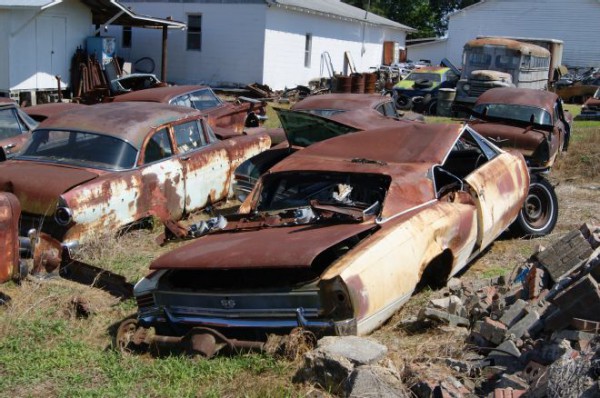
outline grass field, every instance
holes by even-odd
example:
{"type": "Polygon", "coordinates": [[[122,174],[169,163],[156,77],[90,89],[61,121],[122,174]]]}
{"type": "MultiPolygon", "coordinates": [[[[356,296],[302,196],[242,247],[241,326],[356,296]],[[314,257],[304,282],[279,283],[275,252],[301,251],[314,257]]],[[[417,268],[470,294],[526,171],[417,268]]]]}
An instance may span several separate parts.
{"type": "MultiPolygon", "coordinates": [[[[44,279],[29,278],[20,285],[10,283],[0,286],[0,291],[12,297],[12,302],[0,308],[0,396],[15,397],[227,397],[292,397],[309,395],[313,386],[293,384],[291,380],[299,363],[260,354],[243,354],[219,357],[209,360],[179,356],[122,355],[111,347],[116,325],[136,312],[134,300],[119,301],[99,290],[53,277],[44,279]],[[86,318],[78,316],[73,302],[84,300],[92,313],[86,318]]],[[[464,278],[487,277],[509,272],[513,266],[529,256],[537,243],[546,243],[586,221],[600,223],[600,216],[597,212],[600,195],[600,122],[575,122],[571,151],[560,159],[550,178],[557,186],[561,209],[558,227],[550,237],[531,240],[501,240],[471,266],[464,278]]],[[[413,314],[427,301],[431,292],[426,291],[413,298],[406,307],[373,336],[390,347],[390,356],[399,370],[417,364],[427,364],[436,371],[454,372],[443,367],[442,358],[461,355],[461,336],[437,331],[411,334],[399,329],[396,324],[402,317],[413,314]]],[[[145,274],[150,260],[174,246],[159,248],[152,241],[162,231],[158,229],[135,231],[119,239],[99,239],[98,244],[88,248],[86,255],[90,262],[123,274],[133,281],[145,274]]],[[[441,118],[428,118],[428,122],[448,122],[441,118]]],[[[276,116],[270,111],[271,123],[276,123],[276,116]]]]}

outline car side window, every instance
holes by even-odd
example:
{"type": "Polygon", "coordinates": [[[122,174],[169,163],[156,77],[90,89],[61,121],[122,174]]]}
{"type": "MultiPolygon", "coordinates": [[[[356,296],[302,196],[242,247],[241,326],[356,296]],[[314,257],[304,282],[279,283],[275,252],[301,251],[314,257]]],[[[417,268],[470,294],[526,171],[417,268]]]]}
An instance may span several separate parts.
{"type": "Polygon", "coordinates": [[[170,104],[175,105],[183,106],[193,108],[192,103],[188,94],[184,94],[175,98],[170,101],[170,104]]]}
{"type": "Polygon", "coordinates": [[[23,131],[28,129],[20,123],[18,118],[13,109],[6,109],[0,111],[0,139],[12,137],[22,133],[23,131]]]}
{"type": "Polygon", "coordinates": [[[207,144],[201,124],[194,120],[195,121],[188,122],[173,126],[176,144],[177,146],[178,152],[183,153],[205,146],[207,144]]]}
{"type": "Polygon", "coordinates": [[[150,163],[166,158],[170,157],[173,153],[170,142],[167,128],[163,128],[157,132],[150,138],[146,144],[146,147],[144,151],[144,163],[146,164],[150,163]]]}

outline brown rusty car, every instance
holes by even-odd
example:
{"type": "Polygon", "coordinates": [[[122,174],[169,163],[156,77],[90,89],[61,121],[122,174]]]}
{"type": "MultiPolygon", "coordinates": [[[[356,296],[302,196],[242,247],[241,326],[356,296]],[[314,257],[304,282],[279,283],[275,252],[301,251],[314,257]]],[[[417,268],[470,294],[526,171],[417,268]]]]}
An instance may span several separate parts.
{"type": "Polygon", "coordinates": [[[172,86],[152,88],[123,94],[115,97],[113,101],[118,102],[127,102],[134,101],[168,103],[169,104],[190,107],[201,111],[217,135],[223,138],[231,137],[231,130],[238,134],[242,133],[245,127],[258,127],[260,123],[265,117],[265,110],[262,101],[241,97],[234,102],[224,101],[216,95],[210,87],[201,85],[182,85],[180,86],[172,86]]]}
{"type": "Polygon", "coordinates": [[[470,126],[500,147],[518,150],[524,155],[531,173],[531,183],[524,214],[529,219],[521,225],[528,236],[538,236],[546,234],[554,228],[558,218],[558,201],[552,185],[543,177],[543,173],[550,170],[560,153],[567,150],[569,142],[573,117],[569,112],[563,110],[561,99],[554,93],[540,90],[517,88],[495,88],[487,91],[478,98],[472,112],[473,117],[469,122],[470,126]]]}
{"type": "Polygon", "coordinates": [[[472,113],[474,118],[468,123],[477,131],[500,147],[517,149],[524,155],[529,167],[534,170],[543,171],[551,168],[560,152],[567,150],[569,141],[572,121],[572,116],[563,110],[561,99],[554,93],[548,91],[518,88],[494,88],[485,92],[477,99],[472,113]]]}
{"type": "Polygon", "coordinates": [[[0,97],[0,160],[9,157],[19,151],[31,135],[31,131],[39,124],[20,109],[16,102],[8,98],[4,98],[0,97]]]}
{"type": "Polygon", "coordinates": [[[186,344],[189,349],[210,356],[222,346],[260,347],[268,332],[285,333],[299,326],[320,334],[364,335],[379,327],[421,286],[443,284],[494,241],[519,215],[528,191],[530,173],[521,154],[504,152],[466,126],[414,123],[404,126],[348,134],[317,143],[286,158],[263,176],[237,215],[229,217],[227,225],[192,242],[160,257],[150,265],[151,273],[136,284],[134,291],[138,305],[138,319],[124,322],[119,329],[118,342],[121,347],[143,342],[186,344]],[[156,333],[145,333],[152,326],[156,333]]]}
{"type": "Polygon", "coordinates": [[[593,96],[586,100],[581,109],[581,113],[575,118],[578,120],[600,120],[600,87],[595,92],[593,96]]]}
{"type": "Polygon", "coordinates": [[[80,107],[48,118],[34,131],[28,145],[13,159],[0,163],[0,191],[12,192],[19,198],[22,210],[20,226],[22,236],[32,238],[35,266],[46,264],[48,269],[56,266],[63,248],[71,249],[104,233],[114,233],[154,216],[164,221],[180,219],[185,214],[226,198],[229,194],[233,170],[243,161],[271,146],[268,135],[244,136],[222,141],[217,139],[200,112],[190,108],[161,104],[123,103],[111,103],[80,107]]]}

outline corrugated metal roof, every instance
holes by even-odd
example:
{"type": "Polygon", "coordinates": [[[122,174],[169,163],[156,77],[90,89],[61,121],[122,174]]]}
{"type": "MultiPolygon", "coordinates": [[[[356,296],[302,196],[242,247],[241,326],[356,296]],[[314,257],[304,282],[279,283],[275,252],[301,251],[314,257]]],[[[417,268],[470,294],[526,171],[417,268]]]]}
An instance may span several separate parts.
{"type": "Polygon", "coordinates": [[[0,8],[5,7],[42,7],[57,4],[62,2],[62,0],[0,0],[0,8]]]}
{"type": "Polygon", "coordinates": [[[328,17],[363,22],[365,21],[370,24],[386,26],[392,28],[409,32],[416,32],[417,30],[402,24],[350,5],[337,0],[267,0],[268,4],[304,12],[308,12],[320,14],[328,17]]]}
{"type": "MultiPolygon", "coordinates": [[[[79,0],[84,4],[90,8],[92,12],[92,23],[101,25],[110,20],[113,25],[121,25],[141,27],[155,27],[165,25],[172,28],[185,28],[186,24],[182,22],[153,17],[134,13],[127,7],[121,4],[116,0],[79,0]],[[117,14],[117,18],[113,19],[117,14]]],[[[0,8],[19,8],[23,7],[34,8],[47,8],[62,3],[64,0],[0,0],[0,8]]]]}

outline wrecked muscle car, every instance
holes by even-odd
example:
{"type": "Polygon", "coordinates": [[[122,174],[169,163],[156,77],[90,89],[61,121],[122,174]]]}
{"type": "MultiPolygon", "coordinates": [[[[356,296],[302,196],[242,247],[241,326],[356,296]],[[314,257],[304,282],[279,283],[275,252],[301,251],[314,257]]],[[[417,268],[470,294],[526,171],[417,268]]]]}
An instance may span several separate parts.
{"type": "Polygon", "coordinates": [[[234,187],[235,195],[240,201],[244,200],[255,184],[259,176],[283,159],[298,150],[320,141],[336,136],[385,126],[394,127],[402,126],[416,121],[398,117],[391,97],[387,96],[367,94],[325,94],[305,98],[293,106],[291,110],[275,109],[279,117],[286,140],[270,149],[242,163],[235,171],[234,187]]]}
{"type": "Polygon", "coordinates": [[[0,191],[10,192],[18,197],[21,207],[20,233],[23,242],[31,242],[35,271],[44,266],[49,270],[56,268],[60,261],[63,249],[71,249],[88,240],[97,238],[104,233],[117,233],[128,227],[155,217],[163,221],[180,219],[183,215],[226,198],[229,193],[233,171],[242,161],[270,147],[270,139],[267,135],[245,136],[223,141],[217,140],[199,110],[163,104],[133,103],[110,103],[79,107],[48,118],[34,132],[26,147],[13,159],[0,163],[0,191]]]}
{"type": "Polygon", "coordinates": [[[245,127],[258,127],[260,123],[265,117],[264,105],[262,101],[244,97],[239,97],[235,102],[224,101],[217,96],[209,86],[195,85],[183,85],[179,86],[172,86],[152,88],[123,94],[115,97],[113,102],[128,102],[133,101],[165,103],[193,108],[202,112],[218,137],[225,138],[232,136],[232,131],[238,135],[242,133],[245,127]]]}
{"type": "Polygon", "coordinates": [[[600,120],[600,87],[595,91],[594,95],[585,101],[581,108],[581,113],[575,118],[578,120],[600,120]]]}
{"type": "Polygon", "coordinates": [[[150,265],[151,273],[136,284],[134,291],[138,306],[138,320],[128,320],[121,324],[117,337],[120,349],[141,343],[174,344],[210,356],[223,346],[260,348],[268,333],[287,333],[300,326],[321,335],[364,335],[379,327],[421,286],[443,284],[496,239],[520,214],[529,187],[529,172],[521,154],[504,152],[466,126],[414,123],[402,127],[386,128],[335,137],[294,153],[263,175],[237,215],[231,216],[215,230],[158,258],[150,265]]]}
{"type": "Polygon", "coordinates": [[[31,131],[39,124],[20,109],[16,102],[8,98],[0,97],[0,161],[19,151],[30,136],[31,131]]]}

